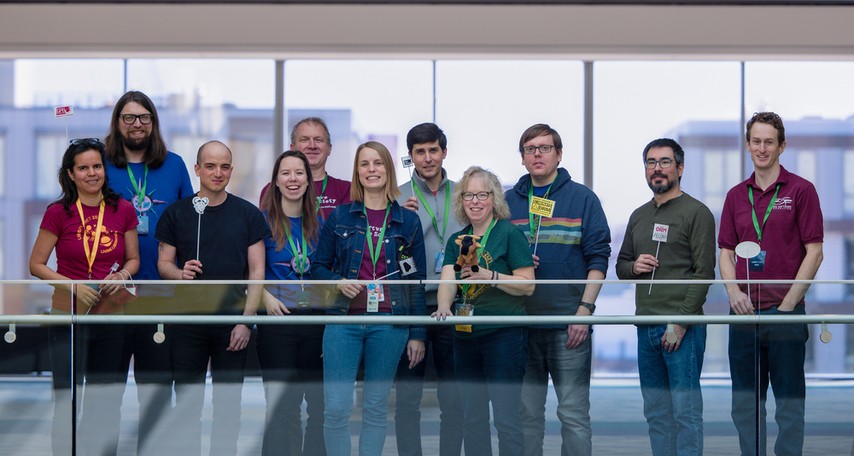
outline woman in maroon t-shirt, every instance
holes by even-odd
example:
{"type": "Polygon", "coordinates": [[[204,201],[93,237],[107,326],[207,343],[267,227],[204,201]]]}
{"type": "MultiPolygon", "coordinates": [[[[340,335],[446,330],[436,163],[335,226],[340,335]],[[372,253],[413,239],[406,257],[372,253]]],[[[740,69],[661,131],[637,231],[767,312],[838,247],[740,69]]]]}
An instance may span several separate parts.
{"type": "MultiPolygon", "coordinates": [[[[91,284],[55,284],[51,314],[121,313],[123,301],[133,297],[119,281],[129,280],[139,267],[137,220],[132,205],[108,188],[104,164],[105,147],[98,139],[74,139],[64,154],[58,176],[63,194],[46,209],[29,262],[31,274],[43,280],[92,280],[91,284]],[[48,258],[56,250],[56,271],[47,265],[48,258]]],[[[121,399],[128,369],[122,367],[122,325],[105,325],[79,325],[74,328],[74,385],[86,384],[86,392],[82,404],[83,416],[78,430],[80,454],[117,454],[121,399]]],[[[70,326],[50,326],[50,350],[55,403],[52,442],[53,454],[71,454],[71,420],[78,415],[71,410],[72,360],[72,332],[70,326]]]]}

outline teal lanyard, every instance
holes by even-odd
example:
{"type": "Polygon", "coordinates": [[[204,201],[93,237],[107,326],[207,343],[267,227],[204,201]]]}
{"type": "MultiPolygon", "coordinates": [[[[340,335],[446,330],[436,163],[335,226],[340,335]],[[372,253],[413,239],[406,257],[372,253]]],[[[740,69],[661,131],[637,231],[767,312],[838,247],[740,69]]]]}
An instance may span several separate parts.
{"type": "MultiPolygon", "coordinates": [[[[490,234],[497,221],[493,218],[483,236],[480,241],[481,246],[478,254],[478,258],[482,257],[481,253],[485,251],[490,234]]],[[[464,296],[467,295],[471,284],[462,284],[460,286],[462,290],[464,296]]],[[[473,234],[473,226],[469,230],[468,234],[471,235],[473,234]]]]}
{"type": "Polygon", "coordinates": [[[370,257],[373,267],[373,276],[376,280],[376,265],[379,259],[380,254],[386,228],[387,220],[391,205],[387,202],[387,206],[377,242],[377,246],[375,249],[373,242],[370,221],[367,214],[367,209],[363,206],[363,213],[365,214],[367,226],[366,239],[368,246],[370,257]]]}
{"type": "MultiPolygon", "coordinates": [[[[536,231],[539,225],[542,217],[538,215],[536,216],[529,211],[529,224],[530,234],[532,242],[535,238],[537,234],[536,231]]],[[[528,191],[528,205],[529,210],[533,199],[533,183],[532,181],[528,191]]],[[[543,197],[547,199],[552,185],[554,181],[550,183],[543,197]]]]}
{"type": "Polygon", "coordinates": [[[445,190],[445,203],[443,219],[443,228],[440,233],[437,220],[430,206],[424,197],[418,185],[414,185],[413,187],[418,198],[420,200],[426,211],[431,218],[434,229],[439,236],[440,245],[444,246],[444,241],[448,223],[448,219],[450,208],[450,184],[446,181],[445,190]]]}
{"type": "Polygon", "coordinates": [[[765,223],[766,223],[773,209],[781,184],[778,182],[773,196],[767,207],[763,220],[762,225],[759,224],[755,209],[753,191],[752,186],[748,185],[748,195],[752,210],[751,212],[753,224],[757,234],[757,239],[761,244],[762,234],[765,223]]]}
{"type": "Polygon", "coordinates": [[[141,182],[138,184],[131,168],[130,162],[126,167],[129,177],[132,186],[137,197],[137,207],[141,209],[144,207],[144,202],[146,195],[147,177],[149,169],[146,163],[144,166],[144,176],[141,182]]]}
{"type": "Polygon", "coordinates": [[[303,274],[307,272],[306,261],[308,254],[307,242],[304,235],[304,231],[302,226],[302,222],[300,220],[301,226],[301,244],[297,246],[293,238],[292,231],[288,229],[288,242],[291,249],[294,260],[295,270],[302,281],[303,274]]]}

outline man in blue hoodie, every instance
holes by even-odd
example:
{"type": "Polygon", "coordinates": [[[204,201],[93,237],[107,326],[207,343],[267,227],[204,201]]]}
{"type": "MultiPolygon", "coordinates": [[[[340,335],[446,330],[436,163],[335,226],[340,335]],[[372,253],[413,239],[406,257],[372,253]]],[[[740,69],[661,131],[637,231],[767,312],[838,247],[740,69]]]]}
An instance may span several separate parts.
{"type": "MultiPolygon", "coordinates": [[[[519,142],[519,152],[527,172],[505,196],[511,211],[512,222],[528,236],[535,265],[536,279],[604,280],[610,254],[610,230],[598,197],[587,187],[572,180],[566,169],[558,167],[562,158],[562,142],[559,133],[546,124],[536,124],[524,131],[519,142]],[[533,202],[536,208],[554,206],[550,217],[541,216],[542,211],[529,211],[533,202]]],[[[590,326],[585,324],[554,324],[529,327],[528,359],[522,390],[522,409],[526,456],[541,456],[543,452],[545,409],[548,381],[551,375],[558,401],[557,414],[561,422],[562,455],[590,455],[592,451],[592,436],[589,413],[589,393],[591,366],[590,326]]],[[[537,285],[534,294],[525,300],[528,315],[592,315],[601,284],[582,285],[537,285]]]]}

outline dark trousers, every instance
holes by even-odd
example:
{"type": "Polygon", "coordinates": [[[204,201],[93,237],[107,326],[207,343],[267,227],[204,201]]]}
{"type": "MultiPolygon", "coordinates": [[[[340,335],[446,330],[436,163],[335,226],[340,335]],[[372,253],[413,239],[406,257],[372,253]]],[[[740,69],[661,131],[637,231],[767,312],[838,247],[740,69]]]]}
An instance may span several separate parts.
{"type": "Polygon", "coordinates": [[[123,325],[76,325],[75,330],[75,339],[72,347],[71,327],[51,326],[49,332],[50,351],[54,399],[54,415],[52,431],[52,446],[54,455],[72,455],[72,421],[77,419],[78,413],[72,406],[72,375],[71,362],[75,363],[75,385],[82,394],[77,394],[78,408],[81,412],[77,434],[77,454],[94,455],[115,455],[118,450],[119,427],[121,419],[121,403],[126,383],[126,366],[122,363],[123,340],[123,325]]]}
{"type": "Polygon", "coordinates": [[[311,455],[322,456],[326,455],[323,432],[323,414],[324,408],[322,347],[324,327],[320,325],[303,326],[285,325],[258,325],[257,350],[267,405],[262,451],[262,455],[286,455],[290,456],[311,455]],[[301,422],[301,405],[304,398],[307,404],[307,420],[304,437],[301,422]]]}
{"type": "MultiPolygon", "coordinates": [[[[124,362],[127,367],[133,357],[134,376],[137,387],[137,396],[139,408],[137,455],[160,456],[169,444],[166,434],[168,423],[167,419],[172,407],[172,369],[171,354],[172,336],[169,325],[164,328],[165,340],[160,345],[154,341],[153,337],[157,330],[157,324],[126,325],[124,348],[124,362]]],[[[163,298],[138,298],[135,303],[146,300],[163,298]]]]}
{"type": "Polygon", "coordinates": [[[204,399],[207,368],[210,363],[212,381],[213,419],[211,430],[210,455],[237,455],[237,440],[240,428],[242,386],[248,350],[234,352],[226,351],[234,325],[174,325],[169,329],[172,336],[172,359],[176,400],[171,429],[172,436],[169,454],[183,455],[199,455],[201,451],[201,418],[204,399]]]}
{"type": "MultiPolygon", "coordinates": [[[[767,431],[766,426],[766,404],[769,381],[774,393],[776,404],[776,420],[779,430],[775,446],[775,455],[802,455],[804,438],[805,387],[804,364],[808,330],[806,324],[731,324],[729,332],[729,357],[732,382],[732,418],[739,435],[739,442],[742,455],[757,455],[765,456],[766,452],[767,431]],[[755,432],[758,419],[759,435],[755,432]],[[760,414],[757,418],[757,406],[760,414]]],[[[775,308],[760,311],[762,314],[771,315],[794,314],[805,315],[804,305],[799,305],[791,312],[781,312],[775,308]]]]}
{"type": "Polygon", "coordinates": [[[420,409],[423,393],[423,382],[428,360],[432,359],[437,373],[437,396],[440,412],[440,433],[439,456],[460,456],[463,439],[463,412],[461,399],[454,372],[453,325],[432,325],[427,327],[427,336],[426,343],[427,355],[424,361],[409,370],[409,356],[404,352],[397,369],[395,386],[396,392],[395,425],[398,456],[421,456],[422,452],[420,419],[421,415],[420,409]]]}

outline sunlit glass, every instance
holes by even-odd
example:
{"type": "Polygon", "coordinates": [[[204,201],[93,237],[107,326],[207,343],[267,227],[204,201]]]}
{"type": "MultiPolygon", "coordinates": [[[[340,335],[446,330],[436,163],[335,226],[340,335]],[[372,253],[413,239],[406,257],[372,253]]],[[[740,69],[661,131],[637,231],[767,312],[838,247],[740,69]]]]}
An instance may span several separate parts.
{"type": "Polygon", "coordinates": [[[480,201],[484,201],[488,199],[492,192],[479,192],[475,193],[469,192],[465,192],[461,194],[464,201],[470,201],[476,198],[480,201]]]}
{"type": "Polygon", "coordinates": [[[132,114],[121,114],[120,117],[123,123],[127,125],[133,125],[138,118],[141,124],[146,125],[150,124],[152,122],[153,116],[152,114],[138,114],[140,115],[132,114]]]}
{"type": "Polygon", "coordinates": [[[535,154],[538,150],[542,154],[546,154],[550,153],[555,149],[555,145],[542,145],[538,146],[526,146],[522,148],[523,153],[529,155],[535,154]]]}
{"type": "Polygon", "coordinates": [[[104,147],[101,141],[97,138],[79,138],[70,140],[70,145],[75,146],[82,145],[87,147],[98,148],[102,148],[104,147]]]}
{"type": "Polygon", "coordinates": [[[650,170],[655,169],[656,165],[660,165],[663,170],[669,168],[674,164],[674,160],[667,158],[662,159],[658,160],[649,159],[645,161],[646,168],[650,170]]]}

